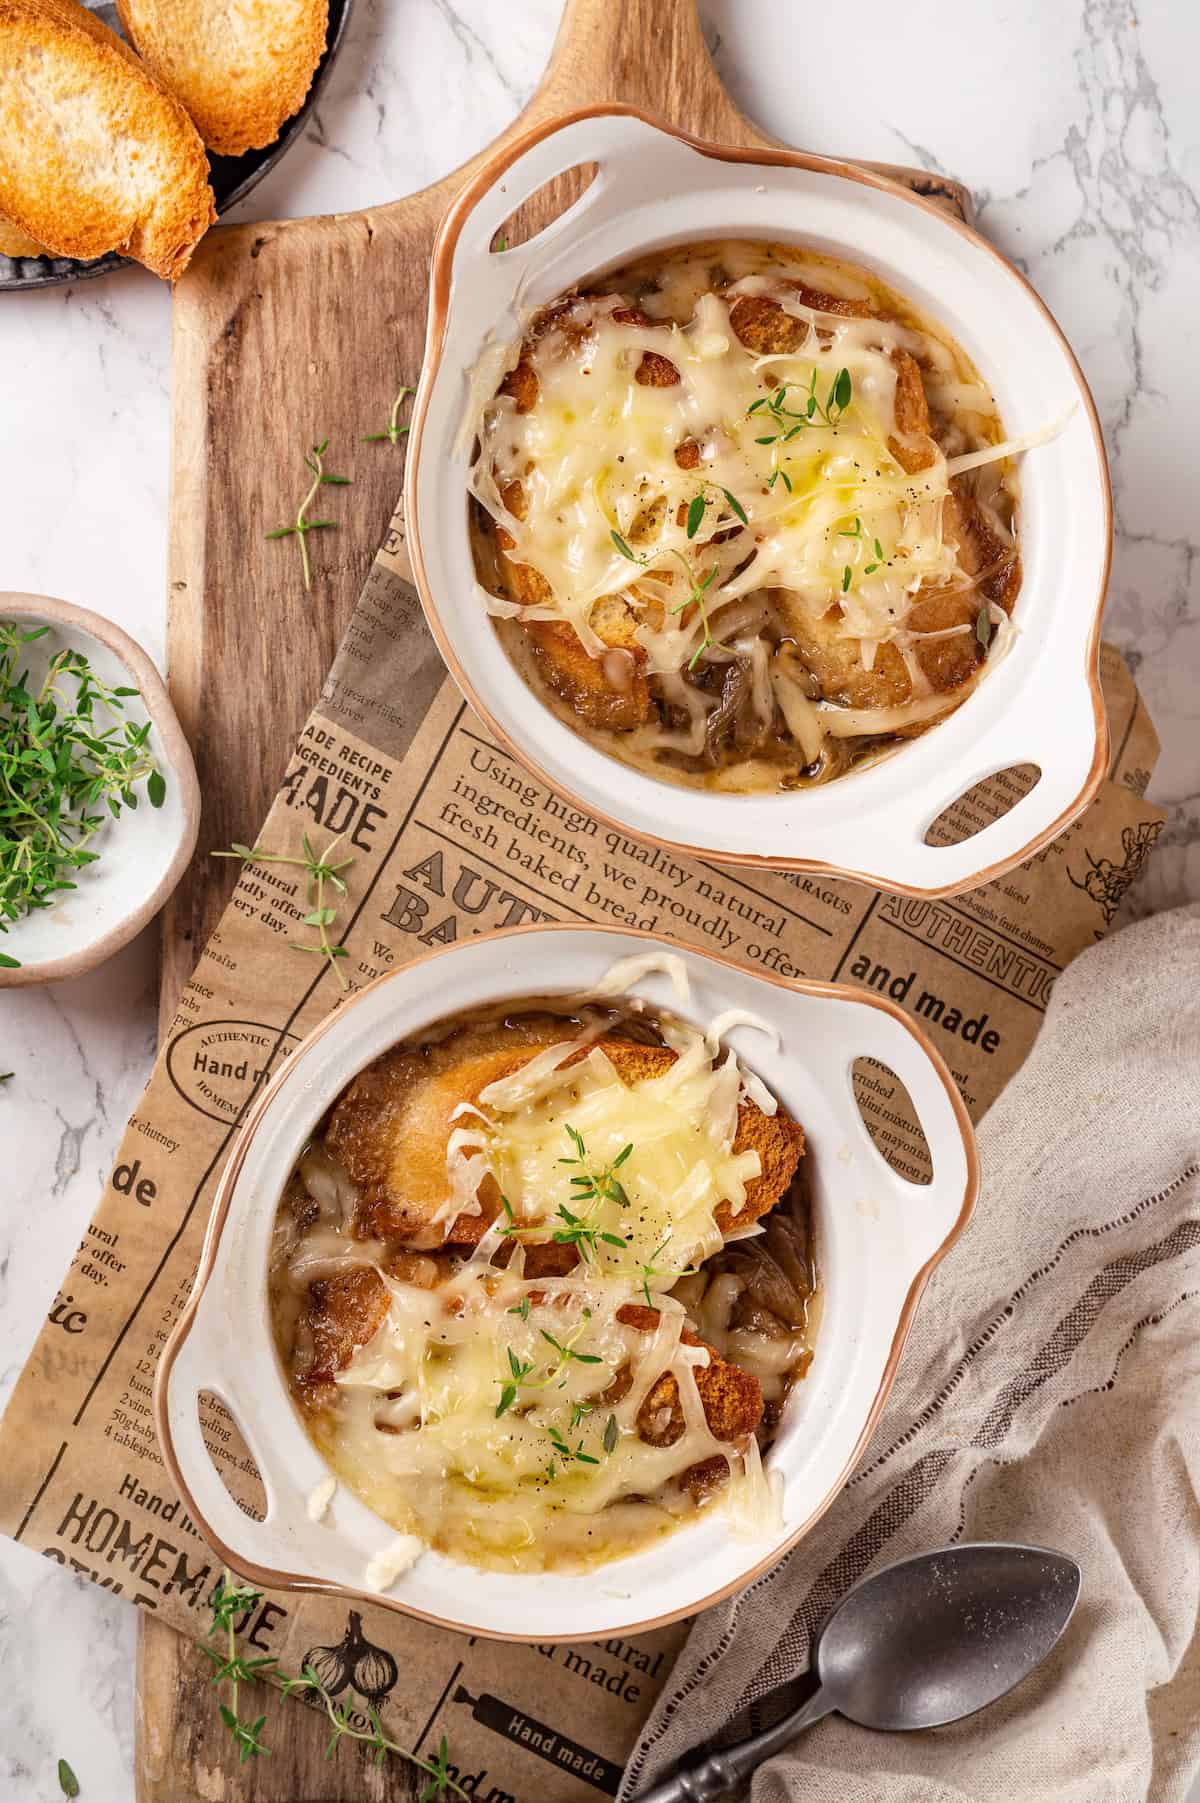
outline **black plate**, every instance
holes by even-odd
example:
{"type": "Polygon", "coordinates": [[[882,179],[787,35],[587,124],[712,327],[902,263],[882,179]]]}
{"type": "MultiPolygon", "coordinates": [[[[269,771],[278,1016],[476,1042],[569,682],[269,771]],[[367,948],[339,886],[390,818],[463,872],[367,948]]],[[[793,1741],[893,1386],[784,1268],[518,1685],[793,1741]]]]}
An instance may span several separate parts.
{"type": "MultiPolygon", "coordinates": [[[[343,42],[353,0],[329,0],[329,25],[326,48],[301,111],[286,121],[276,141],[262,149],[249,151],[236,158],[209,154],[210,179],[218,215],[226,212],[249,193],[278,162],[300,134],[318,98],[343,42]]],[[[0,291],[32,289],[100,276],[127,265],[130,260],[111,253],[87,262],[51,256],[10,258],[0,254],[0,291]]],[[[114,5],[100,3],[92,8],[111,28],[120,33],[114,5]]]]}

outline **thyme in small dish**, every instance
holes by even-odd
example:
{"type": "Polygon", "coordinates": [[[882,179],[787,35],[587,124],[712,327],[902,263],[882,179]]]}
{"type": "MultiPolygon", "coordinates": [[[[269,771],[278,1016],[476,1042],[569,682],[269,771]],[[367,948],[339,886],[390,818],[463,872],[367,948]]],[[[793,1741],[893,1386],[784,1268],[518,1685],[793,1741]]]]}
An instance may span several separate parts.
{"type": "Polygon", "coordinates": [[[302,855],[271,853],[235,842],[230,850],[214,852],[213,857],[239,859],[243,864],[288,865],[305,870],[308,878],[307,892],[311,910],[303,919],[302,924],[316,928],[319,943],[312,945],[289,941],[293,950],[323,957],[333,969],[340,988],[344,991],[347,986],[337,961],[349,956],[346,946],[331,941],[328,930],[336,920],[337,908],[327,902],[327,885],[341,895],[346,894],[346,884],[340,873],[354,861],[352,857],[334,861],[333,855],[343,835],[338,835],[329,842],[322,853],[318,855],[307,833],[302,836],[302,855]]]}
{"type": "Polygon", "coordinates": [[[388,423],[382,431],[363,436],[362,441],[369,443],[387,440],[394,445],[409,432],[410,428],[408,424],[401,425],[397,423],[400,409],[405,399],[417,393],[415,387],[404,384],[396,397],[390,412],[388,423]]]}
{"type": "MultiPolygon", "coordinates": [[[[65,648],[51,655],[44,679],[39,684],[23,664],[24,647],[48,635],[50,627],[23,628],[19,623],[0,621],[0,932],[38,908],[50,907],[61,892],[77,888],[73,875],[101,857],[91,843],[106,821],[138,806],[138,784],[154,809],[163,806],[167,783],[149,748],[150,721],[138,725],[124,717],[126,700],[139,697],[136,688],[109,685],[97,675],[84,652],[65,648]]],[[[19,968],[19,960],[0,952],[0,967],[19,968]]]]}
{"type": "Polygon", "coordinates": [[[342,486],[350,484],[352,478],[331,474],[325,470],[323,460],[329,441],[327,437],[305,453],[304,461],[312,476],[312,480],[297,510],[295,520],[290,524],[268,531],[263,535],[270,540],[283,539],[293,535],[297,536],[300,549],[305,592],[311,591],[311,569],[306,540],[308,533],[317,530],[331,528],[337,524],[332,519],[308,520],[307,510],[323,485],[342,486]]]}
{"type": "Polygon", "coordinates": [[[278,1683],[284,1695],[312,1693],[324,1708],[334,1729],[325,1754],[330,1760],[343,1738],[359,1742],[375,1753],[375,1765],[382,1766],[390,1754],[424,1772],[427,1780],[420,1793],[420,1803],[430,1803],[449,1794],[469,1801],[468,1794],[450,1774],[448,1744],[443,1734],[435,1757],[427,1761],[389,1738],[382,1728],[374,1704],[358,1698],[360,1712],[370,1722],[370,1733],[353,1726],[356,1698],[337,1705],[310,1665],[297,1678],[284,1673],[273,1655],[245,1660],[237,1650],[236,1621],[261,1602],[261,1593],[248,1586],[237,1586],[226,1570],[209,1599],[213,1614],[208,1636],[218,1644],[200,1643],[201,1650],[214,1665],[212,1684],[229,1686],[229,1702],[219,1704],[220,1717],[238,1749],[239,1763],[271,1753],[260,1737],[267,1718],[264,1713],[252,1721],[243,1720],[239,1711],[240,1685],[270,1679],[278,1683]]]}

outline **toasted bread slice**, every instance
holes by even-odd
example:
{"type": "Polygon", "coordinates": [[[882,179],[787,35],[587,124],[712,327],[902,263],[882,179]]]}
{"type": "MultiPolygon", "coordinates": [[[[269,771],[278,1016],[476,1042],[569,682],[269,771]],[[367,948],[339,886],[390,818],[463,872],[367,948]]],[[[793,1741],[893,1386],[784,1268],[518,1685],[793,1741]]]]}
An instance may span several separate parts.
{"type": "MultiPolygon", "coordinates": [[[[365,1265],[311,1283],[305,1313],[313,1349],[312,1365],[303,1381],[314,1388],[324,1385],[349,1364],[355,1352],[372,1340],[388,1315],[391,1293],[374,1266],[365,1265]]],[[[423,1289],[433,1289],[445,1274],[446,1262],[401,1249],[388,1256],[384,1269],[393,1277],[423,1289]]]]}
{"type": "Polygon", "coordinates": [[[26,233],[0,218],[0,254],[10,257],[17,258],[44,256],[46,252],[44,247],[26,233]]]}
{"type": "MultiPolygon", "coordinates": [[[[761,355],[793,352],[801,346],[808,334],[808,323],[789,313],[777,302],[765,296],[743,295],[735,299],[730,309],[730,324],[736,336],[745,347],[761,355]]],[[[816,311],[843,317],[870,317],[872,310],[866,302],[839,297],[813,289],[799,282],[789,282],[788,286],[794,291],[798,302],[816,311]]]]}
{"type": "Polygon", "coordinates": [[[911,354],[903,350],[895,350],[892,359],[896,372],[895,418],[899,436],[889,437],[888,448],[906,473],[912,474],[931,466],[937,458],[938,448],[932,438],[928,403],[919,366],[911,354]]]}
{"type": "MultiPolygon", "coordinates": [[[[603,661],[589,654],[571,625],[564,621],[531,621],[521,625],[533,650],[535,663],[547,684],[587,726],[625,732],[649,720],[653,711],[649,686],[641,668],[646,654],[634,635],[637,621],[631,609],[618,597],[606,597],[592,611],[591,627],[608,647],[629,653],[629,685],[620,689],[608,680],[603,661]]],[[[503,527],[497,527],[498,567],[508,595],[523,606],[544,605],[553,599],[548,583],[537,569],[508,555],[515,541],[503,527]]],[[[527,501],[520,481],[507,484],[502,498],[512,515],[523,519],[527,501]]]]}
{"type": "Polygon", "coordinates": [[[172,281],[184,270],[198,240],[216,217],[203,144],[187,114],[127,47],[77,0],[0,0],[0,213],[53,254],[89,260],[114,250],[132,257],[172,281]]]}
{"type": "MultiPolygon", "coordinates": [[[[560,621],[522,622],[538,671],[552,692],[587,726],[600,730],[627,732],[654,719],[652,696],[644,671],[646,653],[635,635],[640,616],[618,596],[604,598],[592,611],[590,627],[608,648],[628,653],[621,686],[612,681],[603,659],[588,652],[570,624],[560,621]]],[[[514,400],[518,414],[534,409],[541,393],[538,377],[530,359],[533,346],[552,329],[562,331],[564,355],[574,355],[586,337],[587,323],[576,300],[544,311],[533,323],[516,366],[505,377],[500,390],[514,400]]],[[[500,554],[499,568],[508,596],[525,606],[549,603],[554,597],[539,571],[508,556],[514,545],[511,536],[500,527],[495,535],[500,554]]],[[[676,365],[658,351],[644,350],[632,380],[642,387],[672,387],[681,380],[676,365]]],[[[635,307],[621,306],[611,314],[613,320],[668,332],[635,307]]],[[[520,481],[509,482],[502,498],[517,519],[525,518],[526,499],[520,481]]],[[[697,467],[700,448],[696,441],[686,441],[676,454],[681,468],[697,467]]]]}
{"type": "MultiPolygon", "coordinates": [[[[560,1019],[548,1016],[503,1027],[470,1029],[419,1050],[395,1050],[375,1060],[346,1088],[331,1114],[325,1142],[359,1189],[361,1200],[353,1228],[359,1237],[403,1240],[424,1237],[449,1198],[445,1153],[458,1104],[475,1102],[486,1084],[512,1073],[540,1049],[569,1037],[571,1029],[560,1019]]],[[[471,1238],[480,1238],[487,1224],[483,1217],[473,1215],[471,1238]]],[[[499,1193],[482,1199],[494,1214],[499,1208],[499,1193]]]]}
{"type": "MultiPolygon", "coordinates": [[[[709,1365],[695,1367],[695,1378],[708,1426],[715,1438],[731,1444],[743,1441],[758,1425],[764,1409],[760,1380],[730,1361],[722,1358],[716,1350],[685,1327],[680,1338],[688,1346],[705,1348],[709,1354],[709,1365]]],[[[670,1446],[681,1438],[686,1428],[675,1377],[667,1372],[654,1383],[638,1411],[637,1424],[639,1437],[653,1445],[670,1446]]],[[[644,1333],[654,1332],[659,1320],[659,1310],[627,1303],[618,1310],[617,1320],[644,1333]]]]}
{"type": "MultiPolygon", "coordinates": [[[[446,1208],[450,1193],[446,1172],[446,1145],[453,1127],[452,1116],[462,1102],[475,1103],[487,1085],[520,1069],[539,1050],[564,1038],[564,1023],[548,1017],[536,1026],[524,1022],[525,1037],[514,1044],[515,1026],[478,1030],[421,1051],[396,1051],[379,1058],[353,1081],[334,1108],[326,1133],[327,1143],[361,1193],[354,1231],[361,1237],[401,1241],[427,1239],[431,1225],[446,1208]]],[[[750,1225],[777,1203],[790,1182],[805,1144],[801,1127],[781,1110],[768,1117],[749,1099],[740,1105],[733,1150],[757,1150],[761,1173],[747,1184],[745,1202],[735,1216],[728,1201],[719,1205],[714,1218],[724,1234],[750,1225]]],[[[663,1074],[676,1059],[671,1049],[608,1037],[598,1041],[624,1083],[631,1085],[663,1074]]],[[[446,1220],[443,1239],[453,1245],[476,1244],[501,1209],[499,1191],[490,1176],[479,1187],[481,1211],[446,1220]]],[[[527,1273],[550,1275],[558,1260],[537,1258],[538,1247],[527,1247],[527,1273]]]]}
{"type": "Polygon", "coordinates": [[[214,153],[233,156],[274,142],[282,126],[303,104],[325,47],[328,29],[328,0],[234,0],[218,7],[211,0],[116,0],[122,26],[155,76],[183,104],[205,143],[214,153]]]}
{"type": "Polygon", "coordinates": [[[387,1317],[390,1303],[389,1289],[373,1267],[363,1266],[333,1277],[316,1281],[310,1286],[306,1317],[313,1344],[313,1360],[305,1382],[315,1385],[329,1382],[335,1373],[346,1368],[355,1353],[372,1339],[387,1317]]]}

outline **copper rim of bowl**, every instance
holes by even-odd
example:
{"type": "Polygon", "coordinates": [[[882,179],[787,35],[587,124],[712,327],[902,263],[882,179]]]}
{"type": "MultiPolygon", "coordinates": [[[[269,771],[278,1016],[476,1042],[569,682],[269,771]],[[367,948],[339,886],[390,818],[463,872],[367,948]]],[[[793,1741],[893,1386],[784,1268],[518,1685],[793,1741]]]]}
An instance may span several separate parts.
{"type": "MultiPolygon", "coordinates": [[[[691,1616],[748,1587],[783,1560],[825,1514],[856,1467],[889,1395],[919,1302],[932,1273],[962,1235],[971,1218],[979,1194],[980,1170],[974,1129],[946,1063],[920,1028],[893,1001],[867,990],[822,980],[790,979],[771,972],[752,970],[750,974],[780,990],[865,1004],[895,1018],[927,1055],[947,1094],[961,1139],[967,1166],[962,1205],[948,1233],[913,1278],[902,1304],[882,1376],[851,1452],[819,1504],[786,1540],[732,1581],[688,1604],[622,1628],[624,1636],[646,1633],[691,1616]]],[[[154,1416],[161,1452],[173,1482],[208,1543],[228,1567],[261,1588],[326,1594],[381,1607],[439,1628],[478,1634],[481,1638],[530,1644],[523,1635],[470,1629],[391,1597],[303,1574],[261,1566],[236,1554],[211,1527],[188,1485],[177,1460],[168,1418],[167,1389],[174,1360],[188,1335],[210,1279],[241,1168],[253,1136],[278,1092],[269,1083],[248,1110],[219,1181],[191,1294],[163,1349],[154,1383],[154,1416]]],[[[585,931],[673,946],[686,953],[744,974],[751,968],[722,953],[686,946],[661,934],[614,924],[532,923],[480,934],[470,945],[511,941],[530,935],[585,931]]],[[[300,1060],[364,995],[398,976],[394,970],[371,981],[309,1033],[276,1080],[282,1083],[300,1060]]],[[[408,963],[406,970],[455,953],[455,946],[431,949],[408,963]]],[[[555,1635],[559,1644],[594,1640],[595,1631],[555,1635]]]]}
{"type": "Polygon", "coordinates": [[[640,842],[732,867],[796,872],[850,880],[920,899],[949,897],[981,887],[1014,869],[1051,843],[1092,802],[1108,765],[1109,731],[1098,667],[1100,628],[1112,558],[1112,494],[1106,453],[1095,404],[1080,365],[1058,323],[1030,282],[986,238],[935,202],[864,166],[798,151],[727,146],[700,139],[637,107],[601,104],[557,116],[507,145],[486,161],[448,209],[433,248],[426,353],[410,428],[404,495],[409,554],[426,619],[443,659],[461,691],[504,749],[542,783],[588,815],[640,842]],[[960,881],[933,888],[891,882],[824,860],[709,849],[643,832],[590,804],[551,775],[505,731],[466,674],[442,622],[425,567],[416,500],[416,483],[429,396],[442,359],[450,299],[452,258],[466,220],[484,194],[533,146],[576,121],[601,116],[624,116],[642,121],[716,161],[804,168],[883,191],[932,216],[1000,264],[1007,275],[1019,281],[1053,333],[1078,387],[1095,445],[1102,486],[1105,548],[1092,625],[1085,643],[1084,673],[1092,698],[1096,738],[1092,762],[1079,794],[1051,823],[1014,852],[960,881]]]}

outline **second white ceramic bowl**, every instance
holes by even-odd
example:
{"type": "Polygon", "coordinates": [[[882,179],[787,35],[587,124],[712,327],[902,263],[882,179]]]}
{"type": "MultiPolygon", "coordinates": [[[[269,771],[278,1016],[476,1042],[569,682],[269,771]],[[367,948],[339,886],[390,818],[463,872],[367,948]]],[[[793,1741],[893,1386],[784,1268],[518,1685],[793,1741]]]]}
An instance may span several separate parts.
{"type": "Polygon", "coordinates": [[[189,1510],[222,1560],[261,1587],[321,1590],[385,1605],[463,1632],[538,1642],[625,1635],[690,1613],[745,1583],[780,1557],[824,1511],[850,1472],[884,1403],[924,1281],[967,1222],[978,1184],[972,1128],[946,1066],[899,1008],[868,992],[760,975],[725,959],[615,927],[535,926],[486,935],[407,965],[359,992],[295,1051],[247,1118],[220,1184],[193,1294],[163,1353],[155,1388],[156,1418],[164,1456],[189,1510]],[[320,1523],[309,1520],[305,1500],[329,1472],[292,1406],[275,1351],[268,1314],[267,1273],[274,1215],[287,1175],[313,1128],[352,1077],[386,1049],[447,1016],[497,999],[592,989],[619,958],[666,951],[681,959],[690,980],[690,1000],[680,1002],[667,975],[650,971],[631,992],[704,1026],[730,1008],[763,1015],[779,1030],[780,1046],[752,1027],[734,1027],[725,1038],[805,1129],[823,1309],[813,1365],[790,1399],[767,1463],[783,1475],[782,1522],[764,1541],[737,1537],[715,1509],[641,1552],[588,1573],[509,1574],[478,1570],[428,1551],[379,1599],[363,1591],[365,1568],[395,1534],[343,1485],[320,1523]],[[919,1187],[896,1175],[875,1149],[853,1095],[851,1072],[860,1055],[891,1067],[908,1089],[931,1150],[933,1182],[919,1187]],[[254,1521],[236,1505],[208,1455],[197,1412],[202,1392],[219,1395],[236,1419],[262,1475],[267,1498],[266,1519],[254,1521]]]}
{"type": "Polygon", "coordinates": [[[1054,319],[1024,278],[982,237],[911,191],[859,166],[786,151],[740,150],[694,141],[627,108],[602,108],[545,125],[488,161],[448,212],[434,251],[427,349],[409,442],[405,503],[414,570],[430,626],[454,676],[497,737],[561,795],[638,837],[723,862],[854,876],[905,894],[949,894],[991,880],[1039,850],[1084,808],[1101,782],[1107,759],[1107,727],[1097,674],[1098,637],[1111,545],[1111,496],[1098,420],[1082,373],[1054,319]],[[489,344],[518,340],[532,310],[601,272],[658,247],[724,236],[799,242],[868,266],[947,327],[980,369],[1013,437],[1071,415],[1059,436],[1023,461],[1020,518],[1023,577],[1014,647],[953,715],[882,761],[820,787],[785,795],[736,796],[694,791],[647,776],[611,758],[537,703],[502,648],[478,597],[468,531],[468,377],[489,344]],[[1041,779],[1005,816],[957,845],[926,845],[925,833],[943,810],[982,779],[1022,762],[1039,766],[1041,779]],[[501,227],[521,203],[559,173],[594,161],[598,174],[574,206],[532,239],[498,254],[490,248],[501,227]]]}

